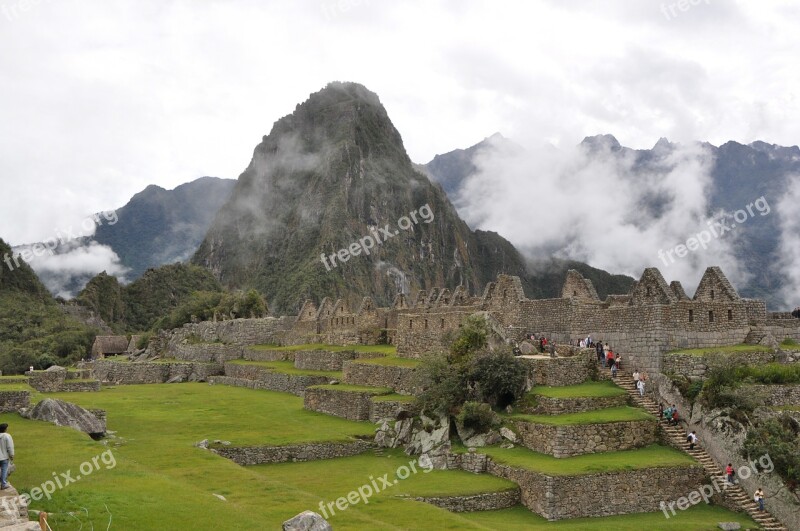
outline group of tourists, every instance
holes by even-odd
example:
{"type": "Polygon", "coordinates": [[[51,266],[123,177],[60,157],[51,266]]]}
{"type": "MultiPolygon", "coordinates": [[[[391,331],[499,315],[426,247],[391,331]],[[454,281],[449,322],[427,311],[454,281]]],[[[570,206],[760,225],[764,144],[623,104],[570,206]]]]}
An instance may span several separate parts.
{"type": "Polygon", "coordinates": [[[677,406],[674,404],[670,406],[665,409],[663,404],[659,404],[659,416],[669,424],[675,426],[677,426],[680,420],[680,418],[677,406]]]}

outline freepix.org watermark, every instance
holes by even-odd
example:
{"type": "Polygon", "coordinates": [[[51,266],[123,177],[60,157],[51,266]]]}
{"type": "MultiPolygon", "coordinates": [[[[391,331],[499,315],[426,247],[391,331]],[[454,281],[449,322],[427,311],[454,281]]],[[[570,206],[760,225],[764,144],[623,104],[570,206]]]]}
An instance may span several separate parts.
{"type": "MultiPolygon", "coordinates": [[[[720,477],[712,477],[712,484],[707,484],[703,485],[697,490],[691,492],[687,495],[670,502],[661,501],[659,506],[667,519],[676,515],[676,508],[681,511],[688,509],[691,506],[698,504],[702,499],[707,505],[715,493],[720,493],[724,488],[728,480],[724,475],[720,477]]],[[[737,476],[743,479],[747,479],[754,474],[763,473],[771,473],[774,469],[774,464],[768,454],[764,454],[756,460],[752,460],[746,465],[741,466],[737,471],[737,476]]]]}
{"type": "Polygon", "coordinates": [[[675,262],[676,258],[685,258],[690,251],[694,252],[701,247],[705,250],[712,239],[717,238],[734,229],[737,224],[742,224],[749,219],[755,217],[754,209],[762,216],[769,215],[771,209],[765,197],[761,196],[741,209],[735,211],[731,217],[716,217],[707,221],[708,230],[702,230],[682,243],[666,250],[660,249],[657,254],[666,267],[675,262]],[[727,224],[732,219],[734,224],[727,224]]]}
{"type": "Polygon", "coordinates": [[[20,266],[20,259],[29,264],[34,258],[39,257],[45,254],[54,255],[56,250],[59,245],[65,245],[70,241],[75,240],[93,234],[95,225],[102,225],[104,221],[109,225],[115,225],[118,221],[116,210],[112,210],[94,214],[84,219],[77,231],[71,226],[66,230],[55,229],[55,236],[25,248],[16,253],[5,253],[2,260],[11,271],[20,266]]]}
{"type": "Polygon", "coordinates": [[[387,240],[396,236],[400,233],[400,230],[408,230],[421,221],[427,224],[433,221],[434,215],[428,203],[421,207],[398,219],[397,224],[398,229],[392,230],[390,224],[380,227],[370,229],[371,234],[363,237],[344,248],[330,255],[321,254],[320,258],[327,271],[330,271],[338,265],[336,261],[338,257],[339,263],[346,263],[351,257],[360,255],[362,252],[366,255],[370,255],[370,250],[374,248],[376,244],[380,245],[387,240]]]}
{"type": "Polygon", "coordinates": [[[686,12],[692,7],[697,5],[703,2],[707,5],[711,3],[710,0],[677,0],[669,4],[665,3],[661,3],[661,12],[667,20],[670,20],[677,17],[680,13],[676,13],[676,9],[681,12],[686,12]]]}
{"type": "Polygon", "coordinates": [[[113,451],[109,449],[80,464],[78,468],[78,473],[73,474],[72,470],[60,473],[52,472],[53,477],[30,489],[29,493],[21,493],[19,497],[4,497],[0,503],[5,510],[20,509],[19,505],[27,507],[31,501],[39,501],[45,498],[49,501],[55,492],[68,486],[84,478],[101,469],[101,464],[106,471],[115,468],[117,463],[113,451]]]}
{"type": "Polygon", "coordinates": [[[365,505],[369,503],[369,499],[374,495],[399,483],[414,474],[418,473],[417,463],[425,474],[433,470],[433,464],[427,456],[423,455],[417,460],[408,461],[408,465],[402,465],[395,470],[393,479],[389,477],[389,472],[377,478],[369,476],[369,482],[364,484],[348,493],[347,495],[330,502],[320,501],[319,508],[324,518],[328,519],[336,514],[336,510],[345,511],[349,506],[358,504],[360,502],[365,505]]]}

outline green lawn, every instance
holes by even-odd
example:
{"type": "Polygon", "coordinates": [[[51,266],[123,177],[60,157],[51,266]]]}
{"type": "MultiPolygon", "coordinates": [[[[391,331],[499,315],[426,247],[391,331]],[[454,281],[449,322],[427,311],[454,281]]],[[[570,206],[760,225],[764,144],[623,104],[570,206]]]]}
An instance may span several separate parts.
{"type": "Polygon", "coordinates": [[[583,412],[554,415],[528,414],[517,414],[505,415],[505,417],[514,420],[520,420],[537,423],[553,425],[564,425],[587,424],[616,422],[656,420],[654,416],[639,408],[627,406],[615,407],[583,412]]]}
{"type": "Polygon", "coordinates": [[[324,376],[329,378],[342,379],[342,371],[323,371],[315,370],[297,369],[292,361],[253,361],[237,359],[229,362],[230,363],[240,365],[252,365],[267,368],[275,372],[294,375],[317,376],[324,376]]]}
{"type": "Polygon", "coordinates": [[[22,390],[34,392],[36,391],[29,385],[24,383],[9,383],[7,384],[0,384],[0,391],[24,391],[22,390]]]}
{"type": "Polygon", "coordinates": [[[581,384],[566,386],[555,387],[543,386],[536,386],[530,392],[531,394],[553,398],[603,397],[610,397],[626,395],[626,391],[610,381],[590,381],[581,384]]]}
{"type": "Polygon", "coordinates": [[[697,464],[690,456],[673,448],[659,445],[651,445],[638,449],[589,454],[565,458],[556,458],[546,454],[541,454],[519,446],[509,449],[494,447],[477,448],[478,452],[488,454],[497,462],[551,475],[578,475],[602,472],[619,471],[655,467],[664,467],[697,464]]]}
{"type": "Polygon", "coordinates": [[[779,344],[783,347],[800,347],[800,342],[790,338],[786,338],[779,344]]]}
{"type": "Polygon", "coordinates": [[[415,368],[420,364],[420,360],[407,358],[403,358],[391,356],[392,357],[371,358],[357,359],[352,361],[352,363],[367,364],[386,366],[393,366],[409,368],[415,368]]]}
{"type": "MultiPolygon", "coordinates": [[[[15,414],[0,415],[15,438],[17,471],[10,481],[24,492],[70,470],[74,479],[82,464],[102,455],[97,467],[76,482],[56,491],[50,500],[33,501],[31,509],[49,511],[51,528],[60,531],[106,529],[111,513],[111,529],[130,530],[185,529],[278,529],[283,521],[304,510],[318,510],[320,501],[330,502],[387,473],[390,477],[401,467],[414,460],[395,449],[380,457],[371,452],[348,458],[314,462],[241,467],[210,452],[193,447],[193,443],[204,438],[229,440],[234,444],[282,444],[330,440],[345,441],[356,435],[372,435],[374,426],[366,422],[355,422],[303,410],[302,399],[289,394],[198,383],[167,385],[134,385],[106,388],[97,393],[62,393],[45,395],[108,411],[109,428],[120,438],[108,440],[108,446],[74,430],[22,418],[15,414]]],[[[422,472],[418,463],[416,473],[369,500],[369,504],[357,504],[329,518],[335,530],[386,530],[663,529],[661,523],[679,523],[682,530],[707,530],[711,521],[737,521],[752,527],[752,521],[721,509],[695,508],[667,521],[662,513],[550,523],[523,508],[472,514],[455,514],[423,503],[411,501],[402,497],[499,491],[512,487],[509,482],[487,475],[476,475],[460,471],[422,472]]],[[[631,458],[632,452],[614,452],[622,467],[662,457],[671,450],[661,449],[648,458],[642,449],[639,458],[631,458]]],[[[568,458],[549,465],[574,468],[581,458],[568,458]]],[[[586,463],[597,465],[598,456],[587,456],[586,463]]],[[[602,454],[601,463],[610,459],[602,454]]]]}
{"type": "Polygon", "coordinates": [[[375,395],[388,395],[393,394],[392,389],[383,387],[375,387],[345,384],[337,384],[333,385],[324,385],[310,386],[314,389],[323,389],[334,390],[344,392],[350,392],[369,393],[375,395]]]}
{"type": "Polygon", "coordinates": [[[382,353],[388,355],[396,354],[396,346],[392,345],[334,345],[316,343],[309,344],[282,346],[278,345],[266,344],[248,346],[247,348],[252,350],[283,351],[314,350],[321,350],[333,352],[350,351],[362,353],[382,353]]]}
{"type": "Polygon", "coordinates": [[[772,352],[772,349],[762,346],[764,345],[737,344],[739,345],[716,347],[712,347],[692,349],[679,349],[668,352],[671,354],[674,353],[696,355],[706,355],[712,353],[727,353],[750,352],[772,352]]]}

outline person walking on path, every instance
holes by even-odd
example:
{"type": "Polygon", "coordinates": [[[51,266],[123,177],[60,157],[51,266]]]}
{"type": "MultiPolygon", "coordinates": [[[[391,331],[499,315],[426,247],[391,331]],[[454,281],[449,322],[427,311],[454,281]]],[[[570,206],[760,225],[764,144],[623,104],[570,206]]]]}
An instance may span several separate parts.
{"type": "Polygon", "coordinates": [[[640,396],[640,397],[644,397],[645,391],[645,384],[643,380],[638,380],[636,384],[636,388],[638,389],[640,396]]]}
{"type": "Polygon", "coordinates": [[[754,501],[758,502],[759,507],[759,511],[764,511],[764,495],[763,490],[760,488],[755,492],[754,497],[754,501]]]}
{"type": "Polygon", "coordinates": [[[734,469],[731,462],[726,467],[725,471],[727,478],[728,483],[730,484],[734,484],[734,469]]]}
{"type": "Polygon", "coordinates": [[[687,442],[689,442],[689,450],[693,450],[695,445],[697,444],[698,438],[695,431],[692,431],[687,437],[687,442]]]}
{"type": "Polygon", "coordinates": [[[9,488],[8,479],[8,471],[10,462],[14,460],[14,446],[13,439],[10,434],[7,433],[8,424],[3,422],[0,426],[0,490],[4,490],[9,488]]]}
{"type": "Polygon", "coordinates": [[[611,374],[612,378],[616,378],[618,370],[618,367],[615,363],[611,365],[611,374]]]}

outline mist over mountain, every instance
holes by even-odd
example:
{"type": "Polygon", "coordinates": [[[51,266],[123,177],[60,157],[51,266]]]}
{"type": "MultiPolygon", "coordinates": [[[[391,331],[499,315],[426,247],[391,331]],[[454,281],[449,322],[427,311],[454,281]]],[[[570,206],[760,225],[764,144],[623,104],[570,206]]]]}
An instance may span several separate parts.
{"type": "Polygon", "coordinates": [[[507,237],[528,258],[535,261],[552,256],[582,261],[599,268],[634,275],[648,265],[660,267],[666,278],[680,280],[691,293],[707,265],[721,265],[744,297],[764,298],[772,308],[791,308],[800,303],[800,273],[795,265],[800,257],[800,217],[797,208],[800,191],[800,149],[756,142],[746,146],[732,141],[717,147],[707,143],[675,144],[662,137],[651,149],[637,150],[622,146],[611,134],[585,138],[578,146],[559,150],[551,146],[528,150],[508,150],[508,140],[492,137],[471,148],[440,155],[423,167],[434,181],[447,183],[449,197],[470,227],[495,230],[507,237]]]}
{"type": "MultiPolygon", "coordinates": [[[[88,224],[75,232],[55,235],[53,252],[35,253],[30,263],[42,281],[53,294],[68,298],[77,294],[91,278],[103,271],[125,282],[136,280],[149,268],[188,260],[197,249],[220,206],[227,199],[235,180],[210,177],[203,177],[169,190],[152,184],[132,197],[125,206],[87,217],[88,224]]],[[[14,252],[33,251],[34,244],[14,247],[14,252]]]]}
{"type": "Polygon", "coordinates": [[[366,294],[374,297],[377,304],[388,305],[397,293],[409,293],[421,288],[463,286],[472,292],[480,291],[501,272],[520,276],[527,293],[541,293],[543,288],[527,272],[525,261],[511,244],[495,232],[472,232],[456,213],[443,189],[415,170],[394,127],[377,95],[356,83],[333,83],[313,94],[291,114],[277,121],[255,150],[252,160],[240,177],[228,202],[222,207],[192,262],[209,268],[225,287],[258,289],[265,294],[274,312],[295,312],[304,298],[339,297],[356,305],[366,294]],[[380,241],[368,249],[358,241],[373,236],[380,241]],[[418,221],[401,224],[415,212],[418,221]],[[353,254],[346,252],[337,260],[333,256],[348,248],[353,254]]]}

